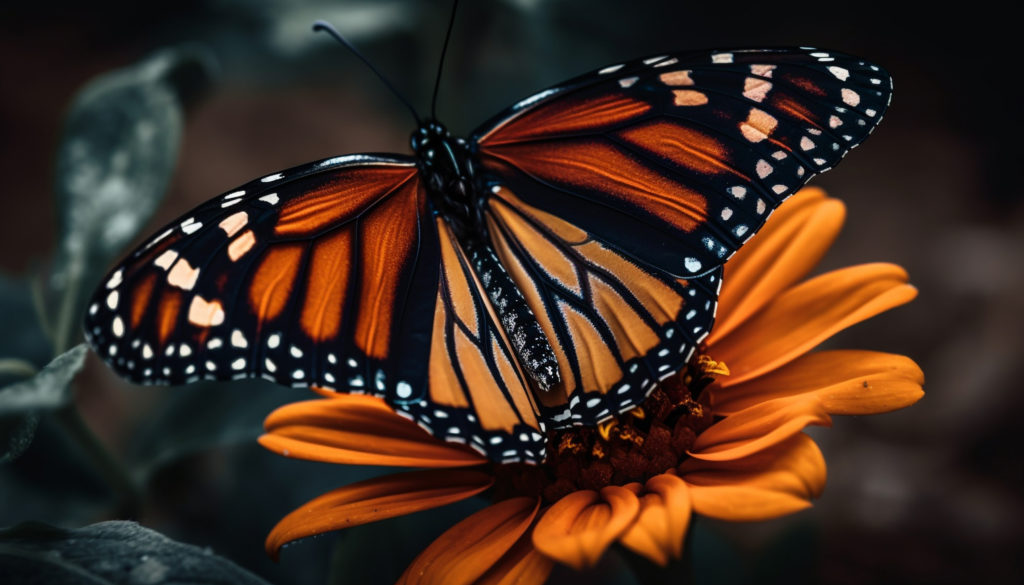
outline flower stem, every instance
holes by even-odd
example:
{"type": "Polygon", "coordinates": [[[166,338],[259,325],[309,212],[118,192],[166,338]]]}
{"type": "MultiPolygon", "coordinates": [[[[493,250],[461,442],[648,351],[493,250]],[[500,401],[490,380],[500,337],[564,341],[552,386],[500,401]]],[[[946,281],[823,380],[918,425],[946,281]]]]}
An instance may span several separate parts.
{"type": "Polygon", "coordinates": [[[80,447],[98,472],[113,490],[117,498],[117,517],[137,517],[141,508],[141,491],[127,471],[92,431],[81,416],[73,400],[66,405],[54,411],[55,418],[71,437],[74,443],[80,447]]]}

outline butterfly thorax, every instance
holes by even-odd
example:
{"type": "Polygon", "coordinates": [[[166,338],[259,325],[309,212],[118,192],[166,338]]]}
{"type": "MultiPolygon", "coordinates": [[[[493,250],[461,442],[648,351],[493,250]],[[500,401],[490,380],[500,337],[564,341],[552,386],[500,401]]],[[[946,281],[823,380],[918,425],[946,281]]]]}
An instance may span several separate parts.
{"type": "Polygon", "coordinates": [[[481,196],[472,153],[463,138],[453,138],[441,124],[432,121],[422,125],[412,136],[411,142],[424,183],[436,213],[445,219],[471,262],[523,367],[540,389],[547,390],[560,381],[557,360],[536,318],[513,280],[505,270],[488,240],[484,215],[484,200],[481,196]]]}
{"type": "Polygon", "coordinates": [[[436,213],[445,218],[460,239],[484,239],[485,227],[480,208],[480,199],[476,194],[476,180],[472,155],[464,139],[452,137],[445,127],[434,120],[420,126],[411,138],[411,143],[426,188],[436,213]]]}

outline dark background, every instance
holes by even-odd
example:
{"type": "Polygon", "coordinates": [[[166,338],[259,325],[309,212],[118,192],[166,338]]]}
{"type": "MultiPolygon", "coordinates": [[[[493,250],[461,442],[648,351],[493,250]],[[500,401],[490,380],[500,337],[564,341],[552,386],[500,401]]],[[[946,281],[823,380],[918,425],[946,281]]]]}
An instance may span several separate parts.
{"type": "MultiPolygon", "coordinates": [[[[1008,47],[1020,37],[1009,17],[975,2],[956,11],[905,11],[894,3],[744,3],[524,0],[462,1],[439,98],[438,115],[455,133],[464,134],[507,105],[546,86],[609,63],[668,50],[742,46],[812,45],[859,55],[885,66],[895,79],[895,101],[878,131],[835,170],[814,181],[849,206],[846,227],[821,269],[877,260],[906,266],[921,295],[913,303],[842,333],[829,346],[891,351],[912,356],[926,372],[925,399],[905,411],[873,417],[837,417],[831,430],[814,430],[829,463],[829,486],[812,510],[772,522],[733,525],[698,519],[692,544],[697,582],[949,583],[1018,581],[1023,574],[1024,467],[1020,461],[1024,306],[1020,56],[1008,47]]],[[[177,168],[166,199],[144,234],[217,193],[276,170],[346,152],[406,151],[412,118],[364,66],[325,36],[308,32],[313,19],[333,21],[421,111],[427,110],[449,6],[444,2],[191,1],[7,2],[0,14],[0,271],[25,276],[44,269],[55,248],[54,161],[64,111],[76,90],[95,75],[131,64],[162,47],[199,42],[216,57],[220,72],[207,95],[190,106],[177,168]]],[[[242,382],[208,392],[127,386],[92,358],[76,386],[76,400],[89,425],[120,458],[142,461],[146,500],[134,518],[178,540],[208,547],[278,584],[357,581],[350,566],[370,566],[372,579],[393,580],[416,551],[476,504],[470,503],[313,540],[287,549],[279,566],[262,556],[262,539],[277,519],[307,499],[362,475],[325,465],[284,460],[255,446],[247,432],[214,437],[219,446],[161,447],[161,437],[240,416],[251,429],[274,405],[306,395],[242,382]]],[[[113,517],[108,490],[62,433],[44,417],[38,438],[21,459],[0,469],[0,527],[32,519],[73,527],[113,517]]],[[[632,583],[619,558],[611,556],[593,577],[613,583],[632,583]]],[[[12,335],[13,317],[5,314],[0,334],[12,335]]]]}

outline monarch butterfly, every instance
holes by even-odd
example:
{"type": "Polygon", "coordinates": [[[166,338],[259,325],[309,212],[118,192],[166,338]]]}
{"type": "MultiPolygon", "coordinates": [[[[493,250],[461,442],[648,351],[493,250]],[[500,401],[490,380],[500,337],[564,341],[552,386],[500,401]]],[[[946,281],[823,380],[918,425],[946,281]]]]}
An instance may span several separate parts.
{"type": "Polygon", "coordinates": [[[759,229],[775,208],[813,176],[828,169],[868,136],[882,117],[891,97],[891,78],[878,66],[836,52],[794,48],[671,53],[613,64],[525,98],[481,126],[467,139],[455,138],[436,120],[423,121],[412,135],[412,155],[358,154],[330,158],[260,177],[194,208],[151,237],[108,274],[88,305],[84,331],[90,344],[117,372],[135,382],[172,384],[260,376],[282,384],[374,394],[439,438],[467,443],[496,461],[543,461],[546,430],[574,425],[593,425],[641,403],[657,381],[680,371],[711,328],[724,261],[759,229]]]}

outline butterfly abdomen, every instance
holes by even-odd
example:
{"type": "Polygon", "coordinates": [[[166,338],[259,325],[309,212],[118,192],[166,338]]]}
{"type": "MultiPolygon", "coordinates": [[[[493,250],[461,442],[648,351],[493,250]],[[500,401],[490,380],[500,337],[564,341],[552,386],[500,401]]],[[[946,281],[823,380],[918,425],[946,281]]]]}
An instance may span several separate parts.
{"type": "Polygon", "coordinates": [[[560,381],[557,360],[535,316],[521,293],[489,245],[472,241],[463,243],[469,258],[497,314],[502,327],[509,339],[521,365],[542,390],[548,390],[560,381]]]}
{"type": "Polygon", "coordinates": [[[482,217],[481,202],[473,157],[464,140],[452,137],[443,126],[435,122],[430,122],[420,127],[413,135],[411,141],[431,202],[450,226],[473,266],[521,365],[541,390],[547,390],[560,381],[557,360],[537,320],[514,282],[502,266],[493,249],[487,242],[486,226],[482,217]]]}

